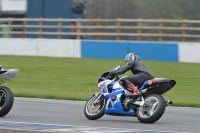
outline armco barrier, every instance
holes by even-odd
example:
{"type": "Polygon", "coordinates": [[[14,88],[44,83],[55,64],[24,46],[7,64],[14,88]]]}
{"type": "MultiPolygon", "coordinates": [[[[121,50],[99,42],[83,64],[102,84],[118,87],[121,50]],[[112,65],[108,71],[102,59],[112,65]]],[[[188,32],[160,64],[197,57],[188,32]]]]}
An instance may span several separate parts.
{"type": "Polygon", "coordinates": [[[89,58],[95,58],[118,59],[123,59],[127,53],[134,52],[139,54],[142,60],[153,60],[162,61],[183,62],[191,62],[200,63],[200,44],[196,43],[176,43],[154,42],[143,42],[109,41],[105,41],[83,40],[76,40],[54,39],[28,39],[0,38],[0,55],[9,55],[40,56],[63,57],[89,58]]]}

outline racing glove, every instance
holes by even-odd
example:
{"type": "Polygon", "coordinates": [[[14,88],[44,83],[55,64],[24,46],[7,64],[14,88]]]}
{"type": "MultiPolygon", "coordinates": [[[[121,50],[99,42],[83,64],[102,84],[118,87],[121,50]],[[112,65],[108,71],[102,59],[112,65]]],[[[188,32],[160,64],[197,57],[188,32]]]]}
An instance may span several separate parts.
{"type": "Polygon", "coordinates": [[[116,76],[117,74],[115,70],[111,71],[109,75],[112,77],[112,76],[116,76]]]}

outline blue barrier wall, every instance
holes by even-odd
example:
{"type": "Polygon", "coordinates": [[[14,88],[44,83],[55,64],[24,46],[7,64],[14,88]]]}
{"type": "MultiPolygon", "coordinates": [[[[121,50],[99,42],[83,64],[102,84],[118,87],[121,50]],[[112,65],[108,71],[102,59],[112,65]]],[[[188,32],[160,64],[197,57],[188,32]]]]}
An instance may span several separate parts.
{"type": "Polygon", "coordinates": [[[178,44],[176,43],[153,42],[132,42],[106,41],[87,41],[83,40],[82,42],[81,40],[81,53],[83,58],[98,58],[117,59],[124,59],[125,55],[129,53],[134,52],[139,54],[142,60],[152,60],[165,61],[169,61],[178,62],[178,44]]]}

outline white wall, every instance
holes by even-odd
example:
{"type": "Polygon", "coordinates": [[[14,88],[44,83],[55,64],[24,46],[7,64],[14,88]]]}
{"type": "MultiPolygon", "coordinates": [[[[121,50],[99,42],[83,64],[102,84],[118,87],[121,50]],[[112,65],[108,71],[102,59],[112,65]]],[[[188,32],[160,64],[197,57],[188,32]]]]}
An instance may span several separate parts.
{"type": "Polygon", "coordinates": [[[2,7],[1,11],[23,11],[23,12],[27,10],[27,0],[1,0],[1,9],[2,7]]]}
{"type": "Polygon", "coordinates": [[[178,52],[179,56],[179,62],[189,62],[200,63],[200,43],[179,43],[178,47],[179,53],[178,52]]]}
{"type": "Polygon", "coordinates": [[[80,41],[78,40],[71,40],[59,39],[61,40],[55,39],[13,39],[15,38],[9,39],[5,38],[1,38],[0,41],[0,55],[19,55],[38,56],[43,56],[62,57],[76,57],[80,58],[81,56],[81,52],[80,41]]]}
{"type": "MultiPolygon", "coordinates": [[[[83,51],[82,48],[85,45],[81,46],[83,42],[80,40],[59,39],[38,39],[8,38],[0,38],[0,55],[14,55],[35,56],[40,56],[61,57],[72,57],[81,58],[82,56],[82,51],[84,55],[84,49],[83,51]]],[[[177,61],[182,62],[187,62],[200,63],[200,43],[178,43],[178,48],[177,52],[179,60],[177,61]]]]}

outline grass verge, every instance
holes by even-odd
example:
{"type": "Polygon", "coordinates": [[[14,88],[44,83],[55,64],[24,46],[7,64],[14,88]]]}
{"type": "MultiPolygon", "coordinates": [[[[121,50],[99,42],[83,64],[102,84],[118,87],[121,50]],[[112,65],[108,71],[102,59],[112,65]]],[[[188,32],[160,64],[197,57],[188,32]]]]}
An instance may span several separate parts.
{"type": "MultiPolygon", "coordinates": [[[[95,92],[99,91],[97,85],[97,81],[99,77],[102,73],[111,69],[119,65],[123,65],[124,61],[122,60],[97,59],[75,58],[64,58],[42,57],[13,56],[0,56],[0,62],[4,67],[4,69],[18,68],[20,71],[18,76],[10,81],[9,81],[2,85],[9,87],[13,92],[14,96],[19,97],[45,98],[54,99],[82,100],[88,100],[91,95],[95,92]]],[[[181,106],[200,107],[200,64],[196,63],[181,63],[169,62],[147,61],[143,61],[150,69],[155,77],[162,77],[175,79],[177,82],[176,86],[171,90],[163,95],[165,99],[169,99],[173,101],[173,105],[177,106],[181,106]]],[[[130,75],[131,73],[127,71],[126,75],[130,75]]]]}

